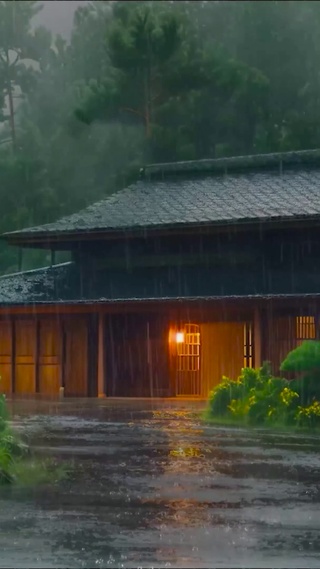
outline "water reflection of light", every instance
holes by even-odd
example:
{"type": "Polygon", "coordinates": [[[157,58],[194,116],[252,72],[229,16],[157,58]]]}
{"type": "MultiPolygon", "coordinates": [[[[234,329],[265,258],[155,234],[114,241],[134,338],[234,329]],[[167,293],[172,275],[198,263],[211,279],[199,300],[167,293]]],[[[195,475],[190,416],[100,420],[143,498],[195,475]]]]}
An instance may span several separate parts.
{"type": "Polygon", "coordinates": [[[151,419],[143,422],[150,428],[149,446],[155,449],[155,462],[159,467],[158,475],[152,477],[149,496],[143,494],[142,503],[153,512],[148,524],[159,533],[159,546],[155,553],[156,559],[161,561],[169,558],[174,566],[201,567],[201,554],[195,550],[199,545],[195,538],[196,532],[201,531],[208,536],[214,525],[225,523],[221,511],[224,507],[223,498],[219,497],[218,512],[213,501],[217,493],[210,491],[215,479],[220,477],[219,470],[221,462],[225,465],[225,456],[217,441],[213,442],[211,436],[208,440],[200,420],[189,408],[176,410],[167,408],[153,410],[151,419]],[[182,552],[188,556],[181,556],[181,539],[186,535],[190,535],[190,539],[182,552]]]}
{"type": "Polygon", "coordinates": [[[159,430],[166,436],[166,457],[162,464],[163,474],[159,485],[157,489],[158,499],[165,504],[165,516],[160,515],[157,521],[162,526],[164,522],[170,526],[197,527],[207,522],[207,513],[208,505],[191,497],[195,489],[189,477],[196,474],[207,476],[208,454],[209,450],[203,438],[203,430],[199,421],[190,410],[154,410],[153,416],[159,430]],[[180,495],[181,499],[176,498],[180,495]]]}

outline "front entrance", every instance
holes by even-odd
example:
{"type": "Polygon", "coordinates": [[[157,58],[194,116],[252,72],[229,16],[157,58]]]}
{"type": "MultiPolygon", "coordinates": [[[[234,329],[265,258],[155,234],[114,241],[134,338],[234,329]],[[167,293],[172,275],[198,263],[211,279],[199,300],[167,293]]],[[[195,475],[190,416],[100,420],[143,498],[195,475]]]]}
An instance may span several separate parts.
{"type": "Polygon", "coordinates": [[[207,397],[209,392],[221,381],[224,375],[234,380],[239,376],[243,367],[253,367],[253,330],[251,322],[234,322],[189,323],[173,329],[169,336],[172,357],[174,380],[173,387],[176,397],[207,397]]]}
{"type": "Polygon", "coordinates": [[[176,332],[177,356],[176,394],[178,396],[201,396],[200,371],[200,327],[196,324],[186,324],[181,331],[176,332]]]}

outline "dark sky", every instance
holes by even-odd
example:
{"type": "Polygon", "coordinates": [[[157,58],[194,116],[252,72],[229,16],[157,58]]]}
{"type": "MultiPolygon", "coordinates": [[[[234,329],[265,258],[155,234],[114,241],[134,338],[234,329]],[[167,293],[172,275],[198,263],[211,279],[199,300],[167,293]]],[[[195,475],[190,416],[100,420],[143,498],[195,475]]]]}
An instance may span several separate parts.
{"type": "Polygon", "coordinates": [[[73,17],[74,13],[78,6],[87,4],[87,0],[46,0],[41,2],[43,9],[37,16],[34,21],[34,25],[43,25],[50,29],[54,33],[58,33],[67,38],[69,37],[72,26],[73,17]]]}

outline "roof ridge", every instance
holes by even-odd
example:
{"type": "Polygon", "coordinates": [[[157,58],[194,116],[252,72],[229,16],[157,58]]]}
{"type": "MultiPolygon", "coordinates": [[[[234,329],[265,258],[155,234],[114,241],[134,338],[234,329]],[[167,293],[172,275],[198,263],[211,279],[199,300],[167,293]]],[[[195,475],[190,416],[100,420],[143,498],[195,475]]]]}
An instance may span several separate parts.
{"type": "Polygon", "coordinates": [[[156,175],[169,173],[224,171],[226,174],[229,169],[240,168],[247,168],[269,166],[285,164],[314,163],[320,162],[320,148],[314,149],[272,153],[247,155],[243,155],[230,157],[214,158],[174,162],[158,163],[150,164],[141,169],[141,175],[148,178],[156,175]]]}

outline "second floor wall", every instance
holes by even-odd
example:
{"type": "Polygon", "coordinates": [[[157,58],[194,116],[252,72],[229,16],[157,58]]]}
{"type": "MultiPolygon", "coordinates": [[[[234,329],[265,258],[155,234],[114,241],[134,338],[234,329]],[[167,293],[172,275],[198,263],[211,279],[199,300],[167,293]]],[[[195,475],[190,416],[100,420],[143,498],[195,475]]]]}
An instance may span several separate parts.
{"type": "Polygon", "coordinates": [[[231,229],[218,234],[213,234],[196,231],[189,235],[139,239],[125,238],[120,241],[103,241],[91,243],[81,243],[73,253],[75,264],[73,274],[75,294],[82,298],[143,298],[275,294],[303,294],[320,292],[320,228],[264,230],[258,226],[252,231],[236,231],[231,229]]]}

